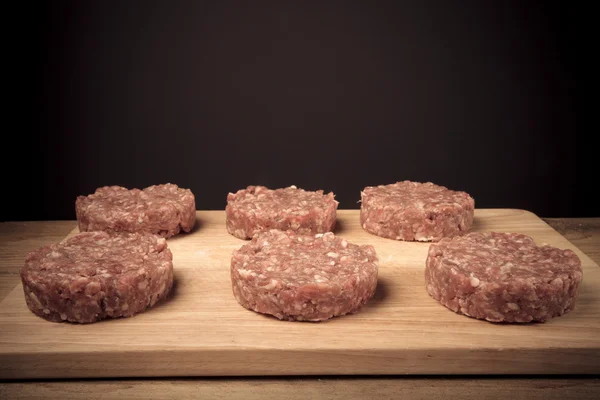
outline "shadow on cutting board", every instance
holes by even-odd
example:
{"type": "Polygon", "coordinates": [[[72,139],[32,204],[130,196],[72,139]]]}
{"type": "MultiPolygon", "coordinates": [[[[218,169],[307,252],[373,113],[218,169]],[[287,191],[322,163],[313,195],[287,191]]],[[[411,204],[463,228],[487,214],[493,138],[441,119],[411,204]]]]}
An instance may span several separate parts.
{"type": "Polygon", "coordinates": [[[336,222],[335,228],[334,228],[333,232],[335,235],[339,235],[344,233],[347,229],[345,227],[345,223],[341,221],[338,219],[336,222]]]}
{"type": "Polygon", "coordinates": [[[199,217],[196,217],[195,223],[194,226],[190,232],[184,232],[182,231],[178,234],[171,237],[166,240],[169,242],[173,242],[182,239],[186,238],[187,236],[192,234],[200,230],[202,226],[203,222],[202,221],[199,217]]]}
{"type": "Polygon", "coordinates": [[[152,312],[157,309],[159,309],[173,301],[177,301],[177,299],[180,295],[179,288],[179,282],[181,278],[180,276],[180,271],[174,270],[173,285],[167,297],[163,299],[157,303],[153,306],[144,311],[145,313],[152,312]]]}
{"type": "Polygon", "coordinates": [[[469,232],[481,231],[485,231],[485,224],[484,219],[477,216],[474,216],[472,227],[470,228],[469,232]]]}
{"type": "Polygon", "coordinates": [[[389,286],[385,280],[379,277],[377,284],[376,290],[374,295],[369,301],[366,305],[376,306],[380,303],[385,301],[389,294],[389,286]]]}

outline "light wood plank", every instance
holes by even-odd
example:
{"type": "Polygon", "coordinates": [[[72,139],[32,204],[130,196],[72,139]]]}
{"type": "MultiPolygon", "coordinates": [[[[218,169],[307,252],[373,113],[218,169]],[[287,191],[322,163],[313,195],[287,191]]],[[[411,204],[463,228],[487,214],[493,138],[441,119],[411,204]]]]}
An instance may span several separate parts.
{"type": "Polygon", "coordinates": [[[226,233],[223,211],[198,212],[199,226],[193,233],[172,238],[168,243],[174,254],[176,285],[174,294],[166,303],[133,318],[110,321],[84,326],[49,323],[33,315],[26,309],[20,285],[0,305],[0,378],[170,376],[376,374],[515,374],[600,373],[600,270],[595,263],[539,218],[526,210],[476,210],[474,230],[514,231],[531,235],[538,242],[574,249],[583,260],[584,278],[577,310],[544,324],[498,325],[461,316],[445,309],[427,295],[424,288],[423,272],[428,244],[398,242],[370,235],[360,228],[357,210],[340,210],[338,234],[355,243],[374,245],[380,258],[380,279],[376,296],[360,313],[316,324],[284,322],[248,311],[239,306],[231,294],[229,263],[231,252],[245,243],[226,233]]]}

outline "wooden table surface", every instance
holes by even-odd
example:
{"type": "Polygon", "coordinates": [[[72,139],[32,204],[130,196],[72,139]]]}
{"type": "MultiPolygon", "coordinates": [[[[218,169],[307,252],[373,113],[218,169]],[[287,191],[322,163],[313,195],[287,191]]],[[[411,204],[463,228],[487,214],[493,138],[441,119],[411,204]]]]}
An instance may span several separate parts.
{"type": "MultiPolygon", "coordinates": [[[[517,399],[578,398],[600,398],[600,379],[596,377],[513,377],[509,376],[477,378],[472,376],[436,377],[387,377],[259,378],[244,379],[240,378],[153,379],[0,382],[0,399],[25,398],[145,398],[232,398],[249,399],[278,397],[299,398],[412,398],[443,399],[461,397],[504,398],[510,396],[517,399]]],[[[45,221],[41,222],[0,222],[0,302],[19,283],[18,272],[28,252],[38,247],[62,240],[77,224],[73,221],[45,221]]],[[[600,265],[600,218],[553,218],[544,220],[600,265]]]]}

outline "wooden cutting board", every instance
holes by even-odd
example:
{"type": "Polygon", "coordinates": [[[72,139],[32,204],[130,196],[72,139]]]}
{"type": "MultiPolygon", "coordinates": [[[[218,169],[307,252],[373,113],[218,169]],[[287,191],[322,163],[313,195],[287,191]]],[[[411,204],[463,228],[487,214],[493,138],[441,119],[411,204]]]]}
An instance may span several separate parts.
{"type": "Polygon", "coordinates": [[[374,245],[380,260],[379,281],[375,296],[361,312],[319,323],[281,321],[243,309],[232,296],[229,269],[231,252],[246,243],[226,233],[224,211],[199,211],[196,231],[169,239],[168,244],[174,254],[175,282],[174,292],[167,301],[148,311],[131,318],[105,321],[89,325],[51,323],[35,316],[27,309],[20,284],[0,305],[0,378],[52,378],[251,375],[402,374],[578,374],[600,373],[600,267],[531,212],[509,209],[480,209],[476,211],[473,231],[521,232],[532,236],[536,241],[574,250],[582,260],[584,275],[576,311],[544,323],[517,325],[488,323],[452,313],[427,295],[424,285],[424,265],[429,244],[400,242],[373,236],[361,229],[358,210],[339,210],[336,233],[354,243],[374,245]]]}

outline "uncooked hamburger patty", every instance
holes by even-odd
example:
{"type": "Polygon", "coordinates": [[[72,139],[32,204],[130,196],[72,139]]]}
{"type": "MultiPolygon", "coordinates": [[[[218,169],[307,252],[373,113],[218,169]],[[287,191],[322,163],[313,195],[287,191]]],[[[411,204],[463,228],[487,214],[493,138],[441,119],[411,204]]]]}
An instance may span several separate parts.
{"type": "Polygon", "coordinates": [[[80,231],[150,232],[167,238],[177,234],[181,231],[190,232],[194,226],[196,210],[194,194],[188,189],[183,189],[173,184],[164,184],[151,186],[142,190],[136,189],[129,190],[119,186],[110,186],[98,188],[95,193],[88,196],[79,196],[76,201],[76,213],[80,231]]]}
{"type": "Polygon", "coordinates": [[[362,227],[368,232],[381,237],[407,241],[438,241],[445,237],[452,237],[468,231],[472,225],[474,213],[474,199],[465,192],[449,190],[448,188],[430,183],[423,183],[406,181],[388,185],[382,185],[375,187],[366,187],[361,193],[361,207],[360,218],[362,227]]]}
{"type": "Polygon", "coordinates": [[[271,229],[290,230],[303,234],[332,232],[336,223],[336,212],[338,204],[333,193],[324,194],[322,190],[316,191],[307,191],[291,186],[287,188],[272,190],[262,186],[250,186],[235,193],[229,193],[227,197],[226,216],[226,225],[229,233],[241,239],[250,239],[258,232],[271,229]]]}
{"type": "Polygon", "coordinates": [[[251,241],[233,253],[231,264],[231,275],[234,296],[240,304],[246,308],[260,313],[269,314],[283,320],[310,321],[320,321],[358,311],[373,295],[377,286],[378,260],[374,248],[369,245],[361,246],[349,243],[330,232],[324,234],[308,235],[299,235],[290,231],[269,230],[258,234],[251,241]]]}
{"type": "Polygon", "coordinates": [[[573,251],[559,249],[548,245],[537,247],[531,237],[522,234],[510,233],[492,233],[473,233],[451,239],[444,239],[430,246],[425,271],[426,286],[428,293],[442,304],[454,311],[472,317],[495,322],[519,322],[544,321],[564,314],[574,309],[582,277],[581,261],[573,251]]]}
{"type": "Polygon", "coordinates": [[[107,318],[128,317],[145,310],[167,296],[172,286],[173,280],[172,254],[168,247],[165,239],[149,233],[127,233],[85,232],[76,235],[60,243],[40,248],[29,254],[21,271],[21,278],[27,305],[33,313],[48,320],[56,322],[65,321],[81,323],[90,323],[107,318]]]}

